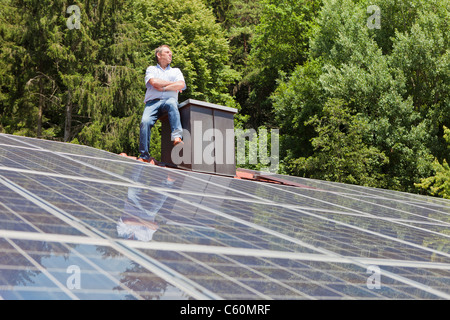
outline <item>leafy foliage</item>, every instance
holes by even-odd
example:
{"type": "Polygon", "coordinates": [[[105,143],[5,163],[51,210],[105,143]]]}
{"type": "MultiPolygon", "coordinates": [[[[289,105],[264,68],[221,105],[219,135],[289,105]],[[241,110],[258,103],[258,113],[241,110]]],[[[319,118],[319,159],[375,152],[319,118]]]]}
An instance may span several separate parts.
{"type": "MultiPolygon", "coordinates": [[[[69,4],[61,0],[0,0],[2,7],[0,14],[0,132],[85,144],[117,153],[137,154],[140,117],[142,113],[145,88],[143,81],[146,68],[155,63],[154,49],[162,43],[170,45],[174,54],[173,65],[182,69],[188,89],[180,95],[180,101],[193,98],[238,108],[240,112],[235,118],[236,128],[280,129],[280,162],[283,173],[406,191],[418,191],[442,197],[448,197],[448,161],[450,153],[446,139],[450,122],[450,24],[449,0],[380,0],[375,3],[369,0],[182,0],[87,0],[77,2],[81,17],[79,30],[67,26],[69,4]],[[380,28],[372,28],[367,23],[372,13],[367,9],[374,4],[380,9],[380,28]]],[[[152,156],[160,157],[160,125],[152,130],[152,156]]],[[[259,169],[261,164],[249,164],[243,166],[259,169]]]]}
{"type": "Polygon", "coordinates": [[[261,125],[276,125],[272,120],[274,115],[272,111],[272,105],[270,95],[276,88],[276,81],[279,77],[279,73],[289,74],[293,72],[296,65],[304,63],[308,55],[309,39],[315,16],[319,8],[321,1],[298,0],[294,1],[284,0],[261,0],[262,10],[260,22],[256,27],[251,44],[252,48],[248,60],[248,67],[244,70],[245,74],[240,84],[243,96],[239,99],[247,106],[243,112],[251,116],[249,122],[252,127],[257,127],[261,125]]]}
{"type": "MultiPolygon", "coordinates": [[[[275,112],[286,120],[280,122],[282,133],[286,132],[290,138],[297,136],[302,148],[292,148],[286,155],[291,163],[292,173],[300,173],[297,168],[304,168],[308,162],[310,170],[300,171],[305,175],[315,176],[320,175],[325,179],[342,181],[345,174],[355,183],[409,191],[414,191],[414,183],[431,174],[432,154],[444,156],[439,128],[448,121],[448,88],[448,40],[445,34],[448,26],[444,18],[448,15],[445,4],[435,1],[426,2],[412,1],[407,14],[401,13],[390,21],[385,20],[384,11],[389,18],[398,2],[389,0],[377,2],[382,12],[381,29],[369,29],[366,24],[369,14],[367,14],[368,1],[332,0],[324,1],[311,42],[311,54],[306,64],[297,67],[288,80],[281,83],[272,95],[275,112]],[[332,172],[337,159],[329,155],[327,149],[317,148],[317,143],[325,139],[338,145],[331,135],[323,136],[323,124],[317,122],[321,115],[329,117],[329,102],[338,99],[346,106],[350,119],[340,113],[342,123],[353,123],[357,119],[365,132],[363,140],[355,140],[360,146],[362,155],[381,154],[388,158],[372,162],[373,169],[354,175],[355,163],[344,168],[338,177],[332,172]],[[307,125],[314,125],[318,136],[313,136],[310,145],[303,143],[312,136],[307,125]],[[318,165],[331,171],[327,175],[319,169],[318,165]]],[[[345,140],[350,132],[340,138],[345,140]]]]}
{"type": "MultiPolygon", "coordinates": [[[[228,93],[228,85],[236,81],[238,74],[228,65],[229,47],[223,31],[212,13],[200,0],[176,1],[135,0],[85,1],[77,4],[80,9],[80,29],[69,29],[66,23],[70,15],[66,13],[68,5],[64,1],[2,0],[7,10],[2,13],[1,54],[4,68],[0,76],[2,81],[0,98],[2,114],[0,124],[3,132],[71,141],[115,152],[137,153],[139,123],[143,108],[143,98],[145,91],[143,80],[146,67],[155,63],[154,49],[163,43],[173,46],[175,64],[184,71],[188,89],[180,99],[189,97],[234,106],[234,101],[228,93]]],[[[155,141],[152,153],[158,153],[159,132],[156,127],[153,136],[155,141]]]]}
{"type": "MultiPolygon", "coordinates": [[[[420,183],[416,184],[416,186],[428,192],[430,195],[444,197],[442,198],[450,199],[450,167],[446,159],[443,160],[442,165],[436,158],[433,163],[433,169],[435,174],[427,178],[422,179],[420,183]]],[[[448,144],[447,148],[450,149],[450,129],[444,126],[445,133],[444,137],[448,144]]]]}
{"type": "Polygon", "coordinates": [[[305,125],[313,125],[318,135],[311,140],[313,148],[317,151],[314,155],[307,158],[301,157],[292,163],[293,170],[299,175],[306,173],[311,177],[319,179],[370,186],[383,187],[384,177],[383,170],[389,159],[375,147],[367,144],[369,129],[369,123],[361,114],[352,115],[349,108],[345,104],[343,100],[337,99],[329,99],[322,110],[323,116],[319,118],[316,114],[305,125]]]}

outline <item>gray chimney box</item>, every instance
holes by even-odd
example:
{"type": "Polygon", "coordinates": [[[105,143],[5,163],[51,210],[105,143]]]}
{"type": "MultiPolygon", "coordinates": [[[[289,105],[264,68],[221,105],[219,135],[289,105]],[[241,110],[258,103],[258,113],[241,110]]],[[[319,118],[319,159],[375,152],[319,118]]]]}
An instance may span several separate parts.
{"type": "Polygon", "coordinates": [[[237,113],[237,109],[192,99],[189,99],[179,104],[179,109],[184,135],[183,139],[184,145],[175,147],[173,146],[170,136],[170,127],[167,114],[161,117],[161,161],[169,165],[174,165],[180,168],[194,171],[219,174],[230,176],[235,176],[236,172],[235,155],[234,114],[237,113]],[[172,149],[177,148],[175,151],[183,150],[177,154],[182,158],[181,164],[179,158],[177,159],[172,157],[172,149]]]}

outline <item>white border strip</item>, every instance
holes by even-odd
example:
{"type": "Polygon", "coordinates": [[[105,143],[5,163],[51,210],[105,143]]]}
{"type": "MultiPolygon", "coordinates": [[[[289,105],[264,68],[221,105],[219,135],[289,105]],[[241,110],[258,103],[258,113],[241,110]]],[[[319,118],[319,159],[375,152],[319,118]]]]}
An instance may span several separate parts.
{"type": "Polygon", "coordinates": [[[388,266],[411,268],[420,268],[444,270],[450,270],[450,264],[420,261],[389,259],[356,257],[336,256],[296,252],[256,249],[189,244],[161,242],[144,242],[132,240],[118,240],[85,237],[61,234],[47,234],[35,232],[30,232],[6,230],[0,230],[0,238],[19,240],[41,241],[48,242],[65,243],[89,245],[113,247],[114,243],[118,243],[129,248],[148,250],[157,250],[192,253],[204,253],[236,256],[257,257],[321,262],[334,263],[349,263],[349,259],[355,260],[361,263],[369,265],[388,266]]]}
{"type": "Polygon", "coordinates": [[[8,239],[7,238],[8,243],[16,250],[21,254],[32,264],[41,272],[46,276],[59,288],[71,298],[75,300],[79,300],[79,298],[70,291],[67,287],[62,284],[52,275],[40,264],[35,260],[16,244],[12,241],[8,239]]]}
{"type": "MultiPolygon", "coordinates": [[[[113,240],[99,231],[93,232],[89,229],[85,227],[83,222],[60,209],[54,207],[38,197],[16,185],[7,179],[0,176],[0,183],[4,185],[35,204],[68,224],[77,230],[96,240],[103,239],[107,241],[107,245],[111,247],[142,266],[151,272],[193,297],[200,299],[213,299],[220,300],[221,297],[189,279],[165,265],[148,256],[144,256],[132,248],[127,247],[120,243],[113,240]]],[[[56,241],[61,243],[61,240],[56,241]]]]}

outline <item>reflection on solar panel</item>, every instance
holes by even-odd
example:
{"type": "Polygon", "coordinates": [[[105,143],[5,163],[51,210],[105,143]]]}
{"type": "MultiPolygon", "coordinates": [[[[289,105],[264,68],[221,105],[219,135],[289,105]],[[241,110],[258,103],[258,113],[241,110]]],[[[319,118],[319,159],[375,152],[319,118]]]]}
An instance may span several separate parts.
{"type": "Polygon", "coordinates": [[[450,299],[450,201],[405,193],[293,177],[277,176],[307,187],[298,187],[258,182],[147,165],[124,157],[88,147],[0,134],[0,298],[13,299],[283,299],[450,299]]]}

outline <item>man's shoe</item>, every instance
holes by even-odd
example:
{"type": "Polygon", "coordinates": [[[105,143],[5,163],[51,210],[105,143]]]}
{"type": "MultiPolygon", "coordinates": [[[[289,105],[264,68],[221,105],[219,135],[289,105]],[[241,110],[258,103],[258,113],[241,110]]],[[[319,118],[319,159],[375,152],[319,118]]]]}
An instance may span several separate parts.
{"type": "Polygon", "coordinates": [[[148,159],[140,158],[140,157],[136,160],[143,162],[149,163],[153,165],[156,165],[156,159],[155,159],[152,157],[151,157],[148,159]]]}
{"type": "Polygon", "coordinates": [[[181,143],[181,144],[185,144],[184,143],[181,139],[182,138],[176,137],[173,142],[174,147],[175,146],[181,143]]]}

